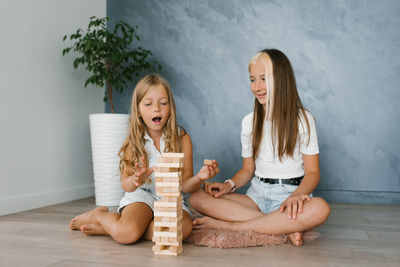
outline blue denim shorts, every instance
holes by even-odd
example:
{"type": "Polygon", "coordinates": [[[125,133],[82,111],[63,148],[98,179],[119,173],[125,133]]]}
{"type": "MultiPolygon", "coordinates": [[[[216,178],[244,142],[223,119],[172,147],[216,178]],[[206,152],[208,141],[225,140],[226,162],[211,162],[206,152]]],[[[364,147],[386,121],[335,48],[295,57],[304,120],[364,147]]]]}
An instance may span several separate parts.
{"type": "MultiPolygon", "coordinates": [[[[151,209],[154,214],[154,202],[161,199],[161,197],[157,195],[154,191],[149,188],[143,187],[139,187],[138,189],[133,192],[126,192],[124,197],[121,199],[119,209],[118,207],[118,212],[121,213],[124,207],[128,205],[133,203],[140,202],[147,204],[151,209]]],[[[192,215],[188,206],[186,202],[185,198],[183,198],[183,210],[185,210],[191,217],[192,215]]]]}
{"type": "Polygon", "coordinates": [[[281,184],[271,184],[260,181],[258,177],[256,176],[251,179],[251,185],[245,194],[248,196],[255,202],[262,213],[267,214],[276,210],[279,209],[280,205],[296,190],[298,186],[294,185],[281,184]]]}

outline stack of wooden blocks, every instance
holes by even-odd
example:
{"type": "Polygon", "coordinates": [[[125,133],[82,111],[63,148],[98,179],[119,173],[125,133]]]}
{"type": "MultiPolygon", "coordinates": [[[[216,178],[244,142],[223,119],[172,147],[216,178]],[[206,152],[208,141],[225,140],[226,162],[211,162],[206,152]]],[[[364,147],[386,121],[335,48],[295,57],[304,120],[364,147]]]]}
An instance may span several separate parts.
{"type": "Polygon", "coordinates": [[[182,221],[183,211],[182,209],[183,201],[181,193],[182,189],[182,173],[184,153],[163,153],[156,163],[155,175],[156,183],[156,193],[163,198],[154,203],[154,217],[153,240],[156,244],[152,247],[155,254],[170,255],[177,255],[182,253],[182,221]]]}

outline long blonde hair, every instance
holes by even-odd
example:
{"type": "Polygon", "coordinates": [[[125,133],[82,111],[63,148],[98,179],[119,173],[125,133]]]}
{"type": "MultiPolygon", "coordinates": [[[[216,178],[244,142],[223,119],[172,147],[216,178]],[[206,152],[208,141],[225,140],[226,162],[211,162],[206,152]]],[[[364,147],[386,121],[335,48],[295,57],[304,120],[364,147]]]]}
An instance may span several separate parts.
{"type": "Polygon", "coordinates": [[[266,72],[267,88],[273,87],[270,105],[265,106],[267,110],[264,110],[262,104],[255,98],[253,118],[252,142],[253,158],[256,159],[258,155],[263,134],[263,126],[265,118],[265,113],[270,114],[270,118],[272,122],[271,133],[273,149],[277,149],[280,162],[285,154],[292,158],[299,136],[299,127],[300,115],[302,114],[307,125],[307,131],[310,132],[309,122],[306,114],[306,110],[303,106],[298,94],[293,70],[289,60],[282,52],[276,49],[265,49],[253,56],[249,64],[249,72],[251,64],[257,62],[263,64],[266,72]]]}
{"type": "Polygon", "coordinates": [[[140,163],[142,157],[144,157],[147,164],[148,164],[148,156],[144,147],[145,141],[146,126],[139,113],[139,104],[143,98],[149,91],[153,87],[157,85],[164,87],[168,94],[170,111],[170,116],[163,130],[165,145],[165,152],[180,152],[180,139],[176,117],[176,110],[175,103],[170,85],[166,80],[159,75],[155,74],[150,74],[145,76],[137,83],[132,96],[130,116],[129,131],[128,137],[125,140],[119,151],[120,162],[119,167],[121,174],[125,173],[129,176],[135,173],[134,167],[135,163],[140,163]]]}

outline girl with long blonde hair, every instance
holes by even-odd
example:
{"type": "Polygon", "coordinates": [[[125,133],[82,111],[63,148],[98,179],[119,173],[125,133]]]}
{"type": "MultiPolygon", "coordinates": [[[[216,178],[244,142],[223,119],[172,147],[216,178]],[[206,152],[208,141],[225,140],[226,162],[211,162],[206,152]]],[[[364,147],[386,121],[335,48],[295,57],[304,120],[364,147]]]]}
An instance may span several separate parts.
{"type": "MultiPolygon", "coordinates": [[[[184,153],[184,167],[182,171],[183,182],[182,186],[184,193],[190,193],[198,190],[204,181],[213,177],[219,172],[218,163],[214,160],[212,166],[203,166],[197,174],[193,176],[192,142],[189,135],[183,128],[179,127],[176,118],[176,110],[175,103],[170,86],[161,76],[154,74],[144,76],[138,83],[133,91],[130,115],[129,133],[119,152],[120,159],[121,183],[126,195],[121,199],[117,214],[109,212],[107,207],[100,207],[77,216],[71,220],[70,225],[71,230],[79,230],[88,235],[109,235],[119,243],[126,244],[134,243],[142,237],[151,241],[153,232],[153,212],[154,202],[161,198],[156,195],[153,171],[157,160],[163,152],[175,152],[184,153]]],[[[192,228],[192,221],[189,208],[183,200],[183,211],[182,228],[183,240],[190,235],[192,228]]]]}
{"type": "Polygon", "coordinates": [[[326,201],[321,198],[311,196],[312,191],[316,188],[320,180],[319,159],[319,152],[315,122],[313,116],[303,106],[297,91],[294,74],[289,60],[282,52],[276,49],[265,49],[254,55],[249,63],[250,85],[251,90],[255,97],[254,111],[243,118],[242,123],[242,130],[241,134],[243,166],[233,177],[222,183],[206,183],[204,187],[191,195],[190,202],[193,207],[208,216],[193,220],[193,229],[211,228],[250,231],[272,234],[288,234],[289,240],[296,246],[302,246],[302,233],[325,222],[329,216],[330,208],[326,201]],[[252,181],[246,195],[233,193],[237,189],[252,181]]]}

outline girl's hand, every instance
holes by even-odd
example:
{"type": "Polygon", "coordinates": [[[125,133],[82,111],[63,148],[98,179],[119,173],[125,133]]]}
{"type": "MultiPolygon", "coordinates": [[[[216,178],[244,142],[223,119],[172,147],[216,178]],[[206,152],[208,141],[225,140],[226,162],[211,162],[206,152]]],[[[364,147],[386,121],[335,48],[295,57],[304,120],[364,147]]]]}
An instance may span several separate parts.
{"type": "Polygon", "coordinates": [[[296,219],[298,213],[302,213],[303,209],[304,201],[306,201],[310,202],[311,200],[310,196],[305,194],[301,194],[297,195],[292,195],[287,198],[281,205],[280,207],[280,211],[282,214],[286,208],[286,211],[289,219],[296,219]]]}
{"type": "Polygon", "coordinates": [[[221,183],[217,182],[209,183],[205,182],[207,183],[204,183],[204,190],[212,196],[216,197],[217,198],[222,196],[228,193],[230,193],[232,186],[230,183],[224,182],[226,183],[221,183]]]}
{"type": "Polygon", "coordinates": [[[143,156],[142,158],[140,166],[139,163],[135,163],[134,167],[136,171],[135,172],[130,178],[135,186],[138,187],[144,183],[145,179],[146,179],[151,175],[154,170],[154,167],[150,168],[147,168],[146,165],[145,159],[143,156]]]}
{"type": "Polygon", "coordinates": [[[204,165],[199,171],[197,175],[200,180],[203,181],[213,178],[215,175],[219,173],[219,169],[218,164],[216,160],[213,160],[213,164],[211,165],[204,165]]]}

